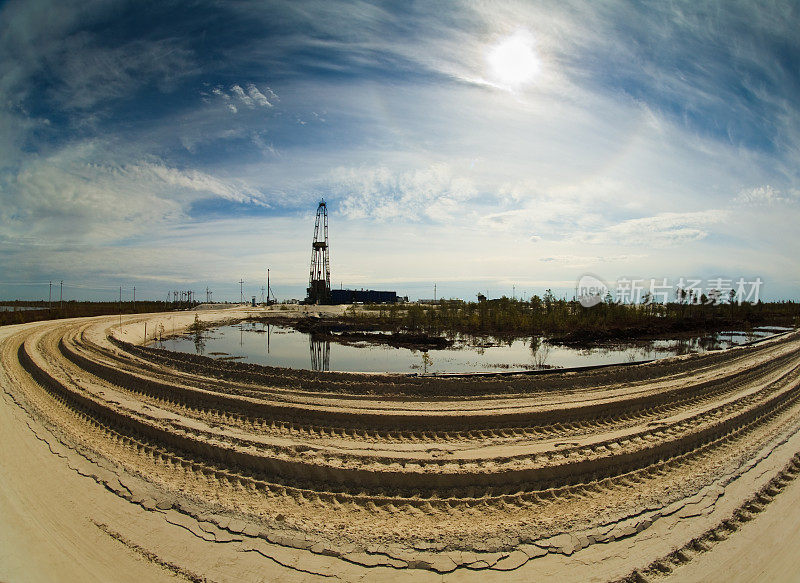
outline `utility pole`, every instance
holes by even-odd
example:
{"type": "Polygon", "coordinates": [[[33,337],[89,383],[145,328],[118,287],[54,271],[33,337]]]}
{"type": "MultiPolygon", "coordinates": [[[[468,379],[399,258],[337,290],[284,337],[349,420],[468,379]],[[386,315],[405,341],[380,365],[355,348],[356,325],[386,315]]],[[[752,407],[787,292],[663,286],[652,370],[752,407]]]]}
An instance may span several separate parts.
{"type": "Polygon", "coordinates": [[[240,279],[239,284],[240,282],[240,304],[242,304],[244,303],[243,298],[243,279],[240,279]]]}
{"type": "Polygon", "coordinates": [[[434,285],[434,303],[436,302],[437,296],[437,287],[435,283],[434,285]]]}
{"type": "Polygon", "coordinates": [[[60,311],[63,307],[63,280],[61,280],[60,283],[60,307],[59,305],[60,311]]]}
{"type": "Polygon", "coordinates": [[[50,281],[49,284],[49,294],[48,309],[52,309],[52,281],[50,281]]]}
{"type": "Polygon", "coordinates": [[[136,288],[137,287],[133,286],[133,309],[134,313],[136,311],[135,306],[135,294],[136,288]]]}

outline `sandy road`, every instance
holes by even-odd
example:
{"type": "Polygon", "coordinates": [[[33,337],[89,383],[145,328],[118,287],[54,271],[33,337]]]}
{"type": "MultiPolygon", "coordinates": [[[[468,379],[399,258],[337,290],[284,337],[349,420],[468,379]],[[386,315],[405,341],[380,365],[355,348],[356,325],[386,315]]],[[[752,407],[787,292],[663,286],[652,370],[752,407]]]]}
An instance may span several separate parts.
{"type": "MultiPolygon", "coordinates": [[[[799,532],[772,509],[791,514],[798,494],[800,432],[800,334],[795,333],[752,346],[634,366],[621,366],[582,372],[471,378],[415,377],[291,371],[167,353],[140,345],[162,325],[167,332],[189,326],[195,314],[157,314],[124,318],[108,317],[35,323],[0,329],[3,483],[0,498],[0,580],[45,580],[59,571],[68,579],[102,578],[115,568],[118,580],[179,576],[216,580],[345,579],[475,580],[543,577],[561,581],[658,579],[671,574],[700,580],[717,568],[731,572],[732,548],[752,559],[755,543],[787,522],[785,540],[795,540],[799,532]]],[[[779,545],[763,550],[774,570],[753,559],[740,575],[769,572],[780,579],[791,580],[794,565],[779,545]]],[[[205,322],[242,318],[247,310],[201,312],[205,322]]]]}

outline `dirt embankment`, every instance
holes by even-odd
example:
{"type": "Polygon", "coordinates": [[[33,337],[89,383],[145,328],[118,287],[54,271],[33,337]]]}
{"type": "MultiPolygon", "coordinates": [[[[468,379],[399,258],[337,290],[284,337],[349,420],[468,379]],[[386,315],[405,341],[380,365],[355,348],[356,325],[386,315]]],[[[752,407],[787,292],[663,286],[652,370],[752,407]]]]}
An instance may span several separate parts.
{"type": "MultiPolygon", "coordinates": [[[[557,332],[547,337],[548,343],[558,345],[581,347],[593,346],[603,344],[668,339],[679,339],[732,330],[752,330],[752,325],[733,320],[715,320],[701,325],[685,322],[667,322],[662,325],[631,326],[618,328],[614,327],[599,329],[584,329],[567,332],[557,332]]],[[[792,328],[792,320],[781,320],[770,325],[792,328]]]]}
{"type": "MultiPolygon", "coordinates": [[[[371,311],[362,311],[356,319],[343,317],[338,313],[320,313],[309,316],[292,312],[257,316],[253,320],[278,324],[311,334],[316,338],[344,343],[364,342],[423,350],[447,348],[454,344],[452,339],[459,335],[477,338],[495,338],[509,340],[543,335],[542,331],[531,330],[467,332],[459,328],[438,333],[404,330],[401,326],[392,332],[386,332],[392,326],[371,311]]],[[[651,321],[641,324],[623,324],[607,323],[602,326],[581,327],[571,330],[554,329],[543,334],[549,344],[584,348],[603,345],[667,339],[679,339],[732,330],[752,330],[754,323],[733,318],[717,317],[705,320],[675,320],[651,321]]],[[[792,317],[766,317],[756,321],[758,325],[771,325],[791,328],[797,324],[792,317]]]]}
{"type": "Polygon", "coordinates": [[[443,349],[453,345],[454,341],[444,336],[402,331],[388,332],[384,330],[378,322],[362,322],[354,323],[341,318],[327,317],[294,318],[287,316],[253,318],[249,320],[285,326],[309,334],[316,340],[327,340],[347,345],[362,344],[386,345],[394,347],[401,347],[416,350],[443,349]]]}

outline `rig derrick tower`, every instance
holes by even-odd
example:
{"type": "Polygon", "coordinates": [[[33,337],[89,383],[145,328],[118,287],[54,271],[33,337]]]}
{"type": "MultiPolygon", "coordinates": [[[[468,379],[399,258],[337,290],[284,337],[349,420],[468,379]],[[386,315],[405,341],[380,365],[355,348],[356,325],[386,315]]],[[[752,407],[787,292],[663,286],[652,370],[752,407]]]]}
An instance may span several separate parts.
{"type": "Polygon", "coordinates": [[[321,200],[317,209],[312,250],[308,294],[308,304],[327,304],[330,299],[330,275],[327,208],[325,201],[321,200]]]}

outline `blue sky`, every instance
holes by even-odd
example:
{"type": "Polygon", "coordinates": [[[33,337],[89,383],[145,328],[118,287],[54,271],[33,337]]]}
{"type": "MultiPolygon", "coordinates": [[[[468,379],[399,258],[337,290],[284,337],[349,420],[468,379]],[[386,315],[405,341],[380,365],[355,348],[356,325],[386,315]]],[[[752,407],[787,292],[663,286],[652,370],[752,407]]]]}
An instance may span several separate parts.
{"type": "Polygon", "coordinates": [[[107,299],[137,287],[137,297],[163,298],[170,289],[214,290],[214,299],[238,299],[240,277],[249,295],[258,295],[268,266],[278,298],[302,297],[307,281],[314,212],[321,197],[329,201],[332,280],[336,286],[390,289],[416,297],[452,297],[541,293],[546,287],[568,295],[581,275],[590,273],[612,283],[620,278],[762,278],[764,298],[799,298],[800,141],[800,10],[794,2],[328,2],[25,2],[0,3],[0,298],[46,298],[49,280],[64,280],[66,298],[107,299]]]}

